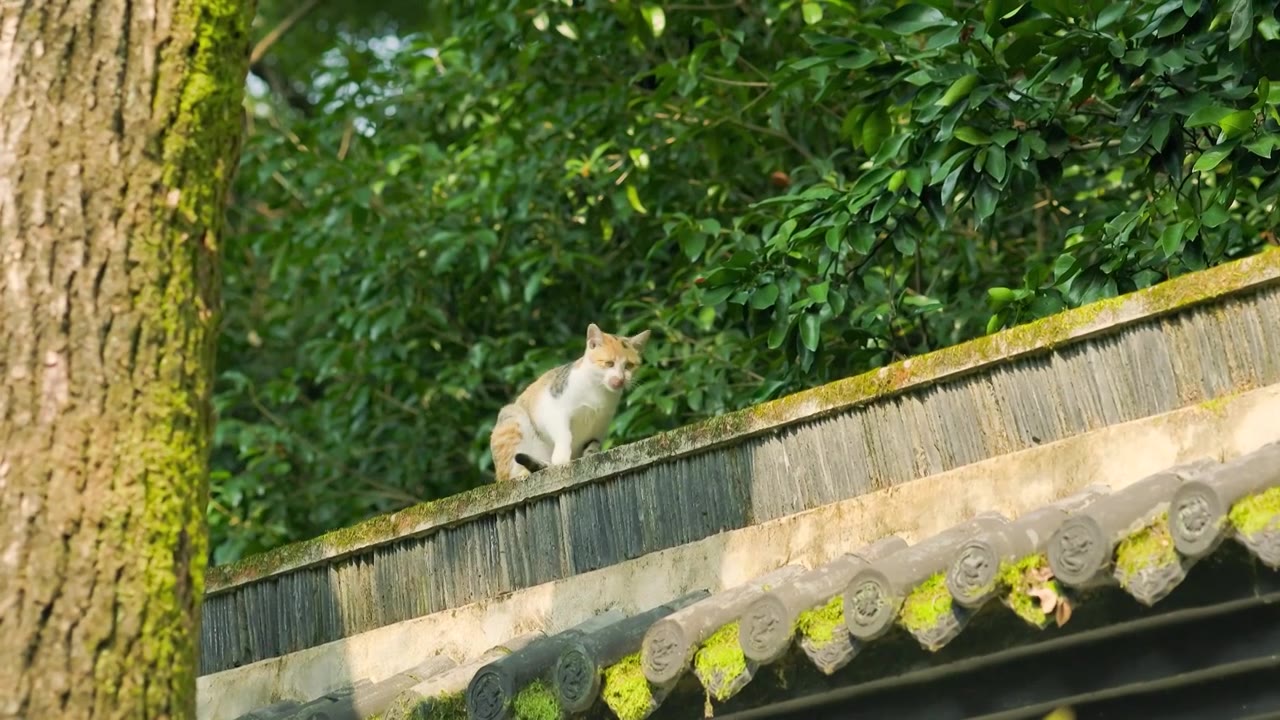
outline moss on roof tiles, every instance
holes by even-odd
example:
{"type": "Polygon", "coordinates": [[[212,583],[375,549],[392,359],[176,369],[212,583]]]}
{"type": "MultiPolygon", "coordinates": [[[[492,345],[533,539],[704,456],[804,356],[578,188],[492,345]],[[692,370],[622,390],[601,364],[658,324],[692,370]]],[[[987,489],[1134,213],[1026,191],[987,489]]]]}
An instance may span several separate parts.
{"type": "Polygon", "coordinates": [[[946,586],[944,573],[936,573],[912,590],[904,600],[900,614],[900,621],[904,627],[911,631],[921,631],[936,627],[943,618],[952,613],[953,599],[946,586]]]}
{"type": "Polygon", "coordinates": [[[651,689],[643,673],[640,652],[627,656],[605,669],[602,693],[605,703],[620,720],[644,720],[656,706],[651,689]]]}
{"type": "Polygon", "coordinates": [[[518,693],[512,702],[512,710],[516,720],[559,720],[564,714],[552,689],[544,681],[537,680],[527,686],[518,693]]]}
{"type": "Polygon", "coordinates": [[[801,612],[797,618],[796,625],[798,630],[808,639],[820,648],[835,639],[837,631],[843,631],[844,625],[843,602],[843,595],[839,594],[832,598],[827,604],[801,612]]]}
{"type": "Polygon", "coordinates": [[[465,696],[463,692],[441,694],[429,700],[420,702],[413,708],[405,708],[402,715],[398,709],[395,714],[388,712],[388,717],[405,718],[413,718],[417,720],[466,720],[467,716],[465,696]]]}
{"type": "Polygon", "coordinates": [[[1235,503],[1229,511],[1228,518],[1233,527],[1242,535],[1248,537],[1265,530],[1280,529],[1280,485],[1247,497],[1235,503]]]}
{"type": "Polygon", "coordinates": [[[375,516],[354,525],[338,529],[314,538],[282,546],[257,555],[252,555],[227,565],[211,567],[207,570],[206,583],[212,593],[228,586],[266,576],[286,568],[295,568],[325,560],[333,559],[386,539],[403,537],[415,528],[430,524],[441,527],[453,519],[461,518],[468,508],[495,505],[519,490],[516,483],[494,483],[477,487],[459,494],[412,506],[396,512],[375,516]]]}
{"type": "Polygon", "coordinates": [[[1166,511],[1155,518],[1143,527],[1124,538],[1117,547],[1115,554],[1115,564],[1121,586],[1127,588],[1130,578],[1144,570],[1172,565],[1180,561],[1171,535],[1168,529],[1168,517],[1166,511]]]}
{"type": "Polygon", "coordinates": [[[708,691],[715,699],[723,701],[728,697],[723,690],[731,687],[731,681],[746,672],[746,659],[738,641],[739,623],[735,621],[723,626],[704,641],[694,658],[694,669],[708,691]]]}
{"type": "Polygon", "coordinates": [[[1051,589],[1056,595],[1061,595],[1063,591],[1060,585],[1053,579],[1046,555],[1040,552],[1023,558],[1013,563],[1001,563],[998,582],[1005,591],[1004,602],[1015,614],[1027,622],[1042,629],[1048,622],[1048,617],[1041,607],[1039,600],[1031,592],[1045,588],[1051,589]],[[1037,577],[1047,577],[1039,581],[1037,577]]]}

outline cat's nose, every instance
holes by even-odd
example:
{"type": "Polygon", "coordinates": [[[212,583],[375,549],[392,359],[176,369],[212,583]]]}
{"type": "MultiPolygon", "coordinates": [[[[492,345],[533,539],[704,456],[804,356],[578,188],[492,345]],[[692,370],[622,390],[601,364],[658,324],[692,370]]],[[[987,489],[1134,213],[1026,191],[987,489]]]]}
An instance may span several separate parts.
{"type": "Polygon", "coordinates": [[[617,377],[612,377],[607,380],[609,387],[615,390],[619,389],[623,386],[624,382],[623,378],[617,377]]]}

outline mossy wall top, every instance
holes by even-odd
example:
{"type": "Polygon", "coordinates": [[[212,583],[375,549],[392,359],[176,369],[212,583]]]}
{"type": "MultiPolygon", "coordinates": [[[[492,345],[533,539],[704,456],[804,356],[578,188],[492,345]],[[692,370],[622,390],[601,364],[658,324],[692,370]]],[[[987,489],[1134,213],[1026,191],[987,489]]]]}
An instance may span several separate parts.
{"type": "Polygon", "coordinates": [[[527,481],[492,485],[366,521],[361,524],[209,571],[204,627],[204,673],[300,649],[384,625],[613,564],[621,560],[854,496],[1025,448],[1280,381],[1280,252],[1271,251],[763,404],[652,437],[537,474],[527,481]],[[281,621],[278,606],[305,606],[307,621],[281,621]],[[527,550],[534,537],[546,540],[536,553],[527,550]]]}

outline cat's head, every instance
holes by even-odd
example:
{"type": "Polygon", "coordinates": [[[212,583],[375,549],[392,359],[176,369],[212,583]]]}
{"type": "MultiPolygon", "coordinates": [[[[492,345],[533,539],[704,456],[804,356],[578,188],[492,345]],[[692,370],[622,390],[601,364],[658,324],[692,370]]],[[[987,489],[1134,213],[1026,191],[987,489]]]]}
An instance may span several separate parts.
{"type": "Polygon", "coordinates": [[[590,324],[587,331],[587,341],[584,356],[585,364],[609,391],[618,392],[630,386],[635,369],[640,365],[642,359],[641,355],[650,335],[649,329],[630,337],[604,333],[596,324],[590,324]]]}

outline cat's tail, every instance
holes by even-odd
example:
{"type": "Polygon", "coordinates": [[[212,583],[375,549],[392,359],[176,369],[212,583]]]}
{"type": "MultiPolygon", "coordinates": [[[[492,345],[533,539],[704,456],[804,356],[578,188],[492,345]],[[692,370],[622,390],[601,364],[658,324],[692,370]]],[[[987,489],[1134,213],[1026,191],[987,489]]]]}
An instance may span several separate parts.
{"type": "Polygon", "coordinates": [[[525,438],[525,434],[531,427],[527,411],[518,405],[510,403],[501,409],[490,437],[490,447],[493,460],[496,480],[500,482],[524,477],[543,468],[547,466],[521,451],[525,438]]]}
{"type": "Polygon", "coordinates": [[[548,465],[539,461],[531,456],[524,453],[516,453],[514,457],[514,461],[527,469],[532,473],[545,469],[548,465]]]}

